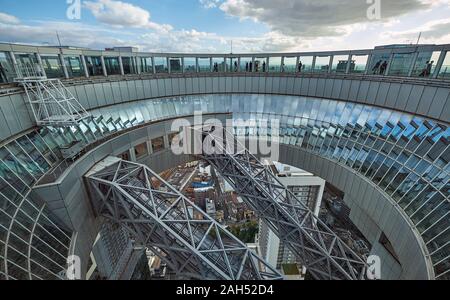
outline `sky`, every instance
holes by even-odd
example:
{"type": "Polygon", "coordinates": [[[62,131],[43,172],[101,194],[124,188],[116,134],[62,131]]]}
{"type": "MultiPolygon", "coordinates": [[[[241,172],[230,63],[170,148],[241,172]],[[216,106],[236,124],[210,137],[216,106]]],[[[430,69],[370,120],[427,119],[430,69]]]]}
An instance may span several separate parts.
{"type": "Polygon", "coordinates": [[[368,49],[381,45],[393,44],[416,43],[421,32],[420,44],[450,44],[450,0],[122,0],[0,0],[0,42],[43,45],[58,45],[57,32],[63,45],[100,49],[117,46],[136,46],[142,51],[158,52],[215,53],[286,52],[368,49]]]}

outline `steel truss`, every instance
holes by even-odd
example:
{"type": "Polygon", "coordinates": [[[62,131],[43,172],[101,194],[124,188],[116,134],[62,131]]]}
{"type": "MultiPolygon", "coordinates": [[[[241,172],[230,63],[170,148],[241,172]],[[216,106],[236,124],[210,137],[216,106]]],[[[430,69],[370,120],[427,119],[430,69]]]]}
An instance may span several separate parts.
{"type": "Polygon", "coordinates": [[[360,257],[343,241],[303,203],[279,181],[267,166],[263,164],[240,143],[236,139],[233,134],[226,132],[217,134],[220,130],[210,128],[202,129],[195,128],[187,129],[194,133],[196,139],[201,135],[203,151],[201,157],[208,161],[232,186],[243,199],[267,224],[301,261],[315,279],[334,280],[338,279],[351,280],[361,280],[365,278],[367,263],[360,257]],[[209,149],[206,155],[205,149],[209,149]]]}
{"type": "Polygon", "coordinates": [[[78,122],[90,116],[86,110],[64,85],[59,79],[49,79],[34,67],[17,65],[16,68],[18,76],[15,81],[24,87],[33,114],[38,126],[68,126],[77,125],[78,122]]]}
{"type": "Polygon", "coordinates": [[[283,278],[275,269],[267,264],[245,245],[188,199],[149,168],[140,164],[125,161],[113,157],[109,157],[94,167],[85,177],[95,207],[98,214],[114,222],[123,226],[141,243],[155,252],[178,276],[200,279],[252,280],[279,279],[283,278]]]}

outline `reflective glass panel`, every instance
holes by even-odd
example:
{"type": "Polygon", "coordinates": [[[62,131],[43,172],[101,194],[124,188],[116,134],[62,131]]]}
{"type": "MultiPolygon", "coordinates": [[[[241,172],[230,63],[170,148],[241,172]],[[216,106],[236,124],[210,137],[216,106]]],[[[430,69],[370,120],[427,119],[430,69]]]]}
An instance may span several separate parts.
{"type": "Polygon", "coordinates": [[[259,57],[261,58],[255,58],[255,72],[267,72],[267,58],[263,57],[259,57]]]}
{"type": "Polygon", "coordinates": [[[140,58],[141,62],[141,71],[142,73],[146,73],[150,74],[153,73],[153,69],[152,58],[150,57],[142,57],[140,58]]]}
{"type": "Polygon", "coordinates": [[[60,60],[58,55],[41,55],[42,64],[46,74],[48,78],[59,78],[64,77],[64,73],[61,64],[60,60]]]}
{"type": "Polygon", "coordinates": [[[240,71],[243,72],[252,72],[253,66],[253,59],[250,57],[241,57],[240,71]]]}
{"type": "Polygon", "coordinates": [[[154,60],[155,67],[156,73],[167,73],[168,71],[167,61],[166,57],[155,57],[154,60]]]}
{"type": "Polygon", "coordinates": [[[196,71],[196,58],[194,57],[185,57],[184,60],[184,72],[189,73],[195,73],[196,71]]]}
{"type": "Polygon", "coordinates": [[[447,52],[441,68],[440,69],[438,76],[439,78],[450,79],[450,51],[448,52],[447,52]]]}
{"type": "Polygon", "coordinates": [[[106,70],[108,75],[120,75],[121,73],[120,68],[119,61],[118,57],[104,57],[104,59],[106,70]]]}
{"type": "Polygon", "coordinates": [[[178,73],[182,72],[182,67],[181,58],[171,58],[169,59],[170,63],[170,69],[171,73],[178,73]]]}
{"type": "Polygon", "coordinates": [[[14,78],[14,70],[12,61],[10,57],[9,53],[4,52],[0,52],[0,83],[3,83],[12,82],[14,78]]]}
{"type": "Polygon", "coordinates": [[[415,77],[427,77],[431,76],[434,72],[441,52],[436,52],[438,51],[433,52],[429,51],[430,52],[420,52],[417,57],[414,68],[413,67],[412,76],[415,77]]]}
{"type": "Polygon", "coordinates": [[[210,58],[198,58],[198,71],[201,72],[210,72],[211,70],[211,63],[210,58]]]}
{"type": "Polygon", "coordinates": [[[338,56],[334,56],[333,59],[332,72],[337,73],[344,73],[346,72],[349,59],[349,56],[347,55],[336,55],[338,56]]]}
{"type": "Polygon", "coordinates": [[[313,56],[303,56],[305,57],[300,57],[299,64],[299,70],[301,70],[301,72],[312,72],[313,62],[313,56]]]}
{"type": "Polygon", "coordinates": [[[403,53],[401,54],[394,54],[389,71],[389,75],[394,76],[407,76],[409,73],[411,67],[412,61],[414,54],[412,53],[403,53]]]}
{"type": "Polygon", "coordinates": [[[225,59],[223,58],[213,58],[213,72],[224,72],[226,70],[225,63],[225,59]]]}
{"type": "Polygon", "coordinates": [[[69,76],[70,77],[83,77],[85,76],[83,64],[82,64],[80,56],[65,56],[64,59],[69,76]]]}
{"type": "Polygon", "coordinates": [[[89,56],[85,57],[87,69],[90,76],[101,76],[103,75],[103,71],[102,67],[101,58],[100,56],[89,56]]]}
{"type": "Polygon", "coordinates": [[[365,73],[366,71],[368,59],[368,55],[352,55],[351,63],[350,68],[350,73],[365,73]]]}
{"type": "Polygon", "coordinates": [[[284,59],[283,72],[292,73],[298,71],[296,70],[297,64],[297,57],[285,57],[284,59]]]}
{"type": "Polygon", "coordinates": [[[282,58],[280,57],[270,57],[269,60],[269,72],[281,72],[281,64],[282,58]]]}
{"type": "Polygon", "coordinates": [[[314,68],[314,72],[321,72],[325,73],[329,71],[330,65],[329,67],[330,61],[330,56],[316,56],[316,59],[314,68]]]}

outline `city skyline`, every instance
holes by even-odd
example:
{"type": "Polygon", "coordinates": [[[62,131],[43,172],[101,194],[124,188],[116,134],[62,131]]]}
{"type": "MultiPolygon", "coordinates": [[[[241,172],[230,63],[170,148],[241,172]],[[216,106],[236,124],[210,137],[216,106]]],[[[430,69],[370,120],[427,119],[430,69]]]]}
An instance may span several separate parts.
{"type": "Polygon", "coordinates": [[[291,0],[273,1],[241,0],[221,0],[153,1],[135,0],[117,1],[113,0],[67,1],[22,1],[0,0],[0,41],[41,45],[65,45],[98,49],[115,46],[136,46],[142,51],[157,52],[184,52],[229,53],[232,48],[234,53],[260,52],[285,52],[360,49],[370,49],[377,45],[396,44],[414,44],[418,42],[429,44],[443,44],[450,39],[450,0],[362,0],[326,1],[291,0]]]}

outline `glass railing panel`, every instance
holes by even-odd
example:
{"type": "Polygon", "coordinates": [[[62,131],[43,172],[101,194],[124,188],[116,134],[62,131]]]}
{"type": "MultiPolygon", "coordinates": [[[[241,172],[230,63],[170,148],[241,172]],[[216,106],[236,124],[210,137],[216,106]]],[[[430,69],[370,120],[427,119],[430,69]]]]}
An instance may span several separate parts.
{"type": "Polygon", "coordinates": [[[389,70],[389,75],[392,76],[408,76],[410,70],[414,55],[414,53],[400,53],[402,54],[396,53],[398,54],[394,54],[389,70]]]}
{"type": "Polygon", "coordinates": [[[213,58],[212,62],[213,68],[213,72],[225,72],[226,68],[225,59],[223,58],[213,58]]]}
{"type": "Polygon", "coordinates": [[[298,67],[301,72],[312,72],[313,64],[313,56],[305,56],[299,58],[299,65],[298,67]]]}
{"type": "Polygon", "coordinates": [[[41,55],[42,65],[48,78],[60,78],[64,77],[64,74],[63,69],[61,65],[61,62],[58,55],[54,54],[56,55],[41,55]]]}
{"type": "Polygon", "coordinates": [[[369,68],[368,73],[374,75],[385,75],[385,73],[387,69],[391,54],[389,53],[375,53],[377,54],[373,54],[369,68]]]}
{"type": "Polygon", "coordinates": [[[257,57],[259,58],[255,58],[255,72],[267,72],[267,57],[257,57]]]}
{"type": "Polygon", "coordinates": [[[196,67],[196,58],[194,57],[185,57],[184,60],[184,72],[187,73],[193,73],[197,72],[196,67]]]}
{"type": "Polygon", "coordinates": [[[328,73],[328,72],[330,68],[330,56],[316,56],[316,59],[314,68],[314,72],[317,73],[328,73]]]}
{"type": "Polygon", "coordinates": [[[203,73],[207,72],[211,72],[211,62],[210,58],[198,58],[198,72],[202,72],[203,73]]]}
{"type": "Polygon", "coordinates": [[[154,59],[155,69],[156,73],[167,73],[168,71],[167,58],[165,57],[155,57],[154,59]]]}
{"type": "Polygon", "coordinates": [[[108,75],[120,75],[121,73],[119,61],[119,58],[117,57],[104,57],[104,59],[106,70],[108,75]]]}
{"type": "Polygon", "coordinates": [[[141,68],[141,72],[145,74],[152,74],[153,72],[153,67],[152,58],[150,57],[141,57],[139,58],[141,63],[140,68],[141,68]]]}
{"type": "Polygon", "coordinates": [[[347,55],[338,55],[333,57],[332,72],[335,73],[346,73],[349,60],[349,56],[347,55]]]}
{"type": "Polygon", "coordinates": [[[298,58],[296,57],[285,57],[284,59],[283,72],[289,73],[293,73],[297,72],[297,62],[298,58]]]}
{"type": "Polygon", "coordinates": [[[269,60],[269,72],[273,73],[277,73],[281,72],[281,69],[282,57],[270,57],[269,60]]]}
{"type": "Polygon", "coordinates": [[[74,77],[83,77],[85,76],[84,67],[82,62],[80,56],[64,56],[64,60],[69,77],[73,78],[74,77]]]}
{"type": "Polygon", "coordinates": [[[445,79],[450,79],[450,52],[449,50],[446,54],[445,58],[441,67],[438,74],[438,78],[445,79]]]}
{"type": "Polygon", "coordinates": [[[253,68],[253,61],[252,57],[241,57],[240,72],[252,72],[253,68]]]}
{"type": "Polygon", "coordinates": [[[352,55],[351,60],[350,71],[348,72],[353,73],[357,73],[361,74],[366,72],[368,61],[369,56],[367,55],[352,55]]]}
{"type": "Polygon", "coordinates": [[[181,58],[169,58],[170,65],[170,69],[171,73],[181,73],[182,71],[182,65],[181,58]]]}
{"type": "Polygon", "coordinates": [[[441,52],[437,51],[434,52],[430,51],[426,51],[428,52],[419,52],[416,59],[415,64],[412,71],[411,76],[416,77],[429,77],[433,75],[435,71],[437,63],[439,59],[441,52]]]}

